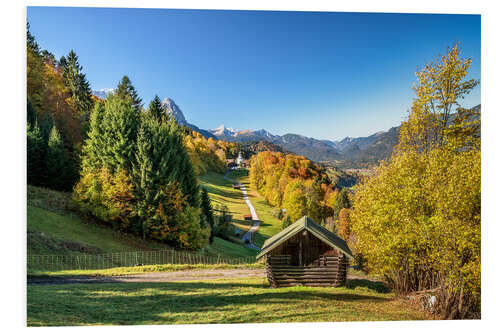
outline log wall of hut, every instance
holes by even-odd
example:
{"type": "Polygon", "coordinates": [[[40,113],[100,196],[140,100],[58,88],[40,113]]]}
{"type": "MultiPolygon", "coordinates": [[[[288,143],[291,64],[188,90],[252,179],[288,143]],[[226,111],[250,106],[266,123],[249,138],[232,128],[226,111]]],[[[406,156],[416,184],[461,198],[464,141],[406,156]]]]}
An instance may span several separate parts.
{"type": "Polygon", "coordinates": [[[272,287],[280,287],[297,285],[314,286],[339,286],[345,284],[348,259],[343,253],[329,246],[313,235],[309,232],[300,232],[289,239],[267,254],[266,266],[267,276],[272,287]]]}

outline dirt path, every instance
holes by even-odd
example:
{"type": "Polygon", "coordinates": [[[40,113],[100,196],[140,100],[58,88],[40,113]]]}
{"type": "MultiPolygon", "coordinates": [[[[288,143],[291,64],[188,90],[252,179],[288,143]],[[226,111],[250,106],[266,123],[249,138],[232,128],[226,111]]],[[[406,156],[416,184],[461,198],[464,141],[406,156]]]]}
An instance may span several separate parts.
{"type": "Polygon", "coordinates": [[[46,285],[63,284],[86,283],[119,283],[142,282],[165,282],[188,281],[202,280],[225,279],[248,278],[264,278],[266,275],[264,269],[207,269],[203,270],[193,270],[166,272],[158,272],[129,275],[115,276],[82,276],[60,277],[34,277],[27,280],[28,285],[46,285]]]}
{"type": "MultiPolygon", "coordinates": [[[[28,277],[27,281],[28,285],[48,285],[71,284],[115,283],[132,283],[155,282],[169,282],[192,281],[208,281],[216,279],[260,278],[266,278],[266,273],[264,269],[206,269],[202,270],[190,270],[166,272],[155,272],[130,275],[112,276],[94,276],[84,275],[80,276],[40,277],[28,277]]],[[[349,275],[348,280],[372,281],[384,284],[379,280],[363,276],[349,275]]]]}
{"type": "MultiPolygon", "coordinates": [[[[259,250],[261,249],[255,245],[252,241],[252,237],[253,233],[257,231],[260,225],[260,221],[254,208],[251,202],[248,197],[246,189],[244,185],[238,182],[236,183],[239,187],[243,194],[243,198],[249,208],[252,217],[253,223],[252,227],[242,236],[241,240],[245,243],[247,247],[259,250]]],[[[229,171],[223,176],[227,181],[233,181],[226,176],[231,172],[229,171]]]]}

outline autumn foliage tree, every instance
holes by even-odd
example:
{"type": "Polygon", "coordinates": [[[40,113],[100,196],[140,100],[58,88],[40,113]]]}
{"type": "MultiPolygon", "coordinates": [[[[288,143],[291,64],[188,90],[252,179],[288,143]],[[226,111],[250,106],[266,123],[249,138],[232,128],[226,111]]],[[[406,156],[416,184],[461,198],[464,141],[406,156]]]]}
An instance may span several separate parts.
{"type": "Polygon", "coordinates": [[[342,208],[339,213],[338,220],[338,235],[343,239],[347,241],[350,235],[351,229],[350,213],[351,213],[350,209],[346,208],[342,208]]]}
{"type": "Polygon", "coordinates": [[[66,85],[62,70],[52,54],[46,50],[42,50],[29,30],[28,24],[27,37],[27,103],[29,128],[28,133],[28,144],[34,143],[33,138],[39,135],[35,132],[40,131],[42,141],[41,145],[47,147],[53,127],[57,128],[61,145],[57,145],[63,147],[64,154],[69,162],[65,164],[66,176],[57,175],[49,170],[45,154],[40,157],[36,157],[42,151],[47,152],[47,149],[34,149],[29,146],[28,155],[28,183],[58,189],[70,190],[77,180],[78,168],[78,162],[83,133],[82,122],[79,112],[70,102],[71,96],[70,88],[66,85]],[[36,151],[36,155],[30,156],[30,151],[36,151]],[[37,170],[30,170],[31,166],[36,166],[37,170]],[[39,158],[40,162],[30,163],[39,158]]]}
{"type": "Polygon", "coordinates": [[[306,214],[318,222],[324,224],[328,217],[333,216],[333,210],[338,192],[332,185],[327,175],[321,168],[305,157],[292,154],[286,154],[279,152],[264,151],[252,156],[250,163],[250,182],[266,199],[273,206],[285,209],[287,215],[293,222],[306,214]]]}
{"type": "Polygon", "coordinates": [[[184,136],[183,142],[186,148],[192,165],[196,174],[201,175],[211,172],[224,173],[226,169],[226,152],[235,147],[234,143],[227,142],[220,140],[215,140],[212,138],[205,138],[199,133],[190,129],[186,129],[184,136]]]}
{"type": "Polygon", "coordinates": [[[480,138],[478,131],[479,113],[477,109],[467,109],[460,106],[459,101],[479,84],[477,80],[467,78],[467,73],[472,60],[459,58],[460,49],[456,46],[417,73],[417,82],[414,88],[416,95],[407,121],[403,122],[398,145],[390,161],[384,162],[377,168],[373,177],[366,178],[356,191],[352,215],[352,231],[356,237],[355,250],[366,258],[370,269],[385,276],[397,293],[404,294],[416,291],[432,290],[437,299],[433,309],[445,318],[476,318],[480,316],[480,247],[481,197],[480,138]]]}

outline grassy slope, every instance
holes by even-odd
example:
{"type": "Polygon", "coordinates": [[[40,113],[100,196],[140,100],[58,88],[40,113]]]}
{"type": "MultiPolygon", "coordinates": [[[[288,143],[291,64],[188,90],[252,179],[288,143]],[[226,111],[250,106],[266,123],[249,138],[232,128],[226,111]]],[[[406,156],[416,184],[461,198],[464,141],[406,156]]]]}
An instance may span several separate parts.
{"type": "Polygon", "coordinates": [[[112,253],[134,251],[145,251],[159,249],[168,249],[168,247],[159,243],[149,241],[145,241],[137,237],[126,235],[105,227],[85,222],[76,215],[71,213],[62,214],[27,205],[27,222],[28,238],[27,251],[28,255],[35,254],[73,254],[85,252],[86,253],[112,253]]]}
{"type": "Polygon", "coordinates": [[[55,254],[62,255],[88,253],[110,253],[136,251],[145,251],[169,248],[165,245],[150,241],[146,241],[132,235],[124,234],[106,227],[91,223],[87,223],[74,213],[68,210],[70,198],[70,193],[60,192],[35,186],[28,185],[27,190],[27,254],[55,254]]]}
{"type": "Polygon", "coordinates": [[[270,288],[264,279],[234,279],[191,282],[150,283],[94,284],[89,285],[81,284],[45,286],[27,285],[27,326],[111,325],[184,324],[207,323],[303,322],[326,321],[364,321],[433,319],[428,315],[418,310],[407,301],[395,299],[393,294],[378,290],[377,286],[354,280],[349,287],[335,288],[314,288],[308,287],[270,288]]]}
{"type": "MultiPolygon", "coordinates": [[[[28,186],[27,227],[28,233],[27,250],[28,255],[37,254],[54,254],[63,255],[87,253],[113,253],[135,251],[145,251],[163,249],[170,249],[166,245],[148,240],[143,240],[139,237],[118,232],[109,228],[84,221],[77,215],[68,210],[70,194],[32,186],[28,186]]],[[[255,256],[256,251],[245,247],[240,244],[230,242],[216,237],[213,244],[204,249],[205,254],[220,255],[226,257],[244,257],[255,256]]],[[[241,200],[240,206],[247,207],[241,200]]],[[[217,176],[212,180],[217,181],[217,176]]],[[[238,194],[236,189],[234,194],[238,194]]]]}
{"type": "MultiPolygon", "coordinates": [[[[167,246],[156,242],[146,241],[132,235],[127,235],[99,225],[85,222],[75,214],[68,211],[69,194],[36,187],[28,186],[28,205],[27,209],[28,233],[28,254],[57,254],[61,255],[83,253],[102,253],[152,250],[169,248],[167,246]]],[[[214,203],[225,204],[233,216],[234,225],[245,232],[251,227],[252,221],[243,221],[243,215],[249,213],[248,207],[244,201],[240,190],[231,188],[233,183],[229,180],[224,179],[223,174],[209,173],[200,177],[201,185],[206,188],[214,203]]],[[[261,221],[261,226],[255,235],[254,243],[261,247],[265,239],[280,231],[281,222],[271,215],[272,207],[267,204],[263,198],[250,187],[247,171],[238,170],[230,173],[229,177],[245,184],[250,198],[261,221]]],[[[236,242],[230,242],[216,237],[213,243],[204,249],[205,253],[233,257],[242,257],[255,256],[257,251],[248,248],[236,242]]]]}
{"type": "MultiPolygon", "coordinates": [[[[239,229],[245,231],[249,229],[253,223],[252,221],[243,221],[243,214],[249,214],[249,208],[243,200],[242,191],[232,188],[232,182],[223,178],[222,174],[210,173],[200,177],[202,186],[206,188],[213,202],[225,204],[233,216],[233,225],[239,229]]],[[[235,180],[244,184],[247,190],[248,196],[254,207],[261,222],[261,225],[254,237],[254,243],[260,248],[265,240],[281,230],[281,221],[271,214],[273,207],[270,206],[261,195],[256,192],[250,185],[248,177],[248,172],[245,170],[236,170],[229,173],[228,178],[235,180]]]]}

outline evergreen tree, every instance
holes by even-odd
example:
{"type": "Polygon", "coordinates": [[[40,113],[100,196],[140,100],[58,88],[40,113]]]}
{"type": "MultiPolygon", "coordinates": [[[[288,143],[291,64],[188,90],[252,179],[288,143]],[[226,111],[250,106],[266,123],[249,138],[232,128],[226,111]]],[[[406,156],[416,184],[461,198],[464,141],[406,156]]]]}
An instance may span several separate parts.
{"type": "Polygon", "coordinates": [[[54,121],[52,115],[48,112],[47,112],[41,117],[41,121],[39,126],[42,137],[45,143],[47,143],[51,132],[53,127],[54,127],[54,121]]]}
{"type": "Polygon", "coordinates": [[[174,119],[166,121],[169,125],[170,133],[170,137],[172,141],[170,154],[172,154],[172,162],[175,167],[168,176],[169,180],[179,182],[182,191],[187,197],[189,204],[193,207],[200,207],[199,196],[199,192],[200,192],[197,178],[192,164],[183,142],[183,136],[180,127],[176,121],[174,119]]]}
{"type": "Polygon", "coordinates": [[[182,137],[179,132],[178,126],[175,121],[170,121],[162,122],[150,116],[146,116],[143,120],[139,132],[137,142],[137,150],[133,173],[137,184],[138,189],[142,189],[143,196],[149,201],[151,196],[158,191],[159,186],[170,182],[178,184],[189,203],[193,207],[199,207],[199,187],[188,155],[182,141],[182,137]]]}
{"type": "Polygon", "coordinates": [[[161,101],[157,94],[156,96],[155,94],[155,98],[150,102],[149,106],[148,111],[150,114],[158,119],[162,119],[161,118],[165,113],[165,111],[161,104],[161,101]]]}
{"type": "Polygon", "coordinates": [[[168,176],[173,172],[175,165],[172,161],[174,157],[171,153],[172,149],[171,145],[172,141],[170,138],[169,124],[161,123],[153,117],[145,117],[142,122],[138,132],[136,156],[133,167],[133,173],[137,191],[140,193],[140,198],[150,204],[157,205],[155,198],[160,186],[172,179],[168,176]]]}
{"type": "Polygon", "coordinates": [[[27,23],[27,46],[34,54],[39,55],[40,55],[40,48],[34,37],[30,32],[30,25],[28,21],[27,23]]]}
{"type": "Polygon", "coordinates": [[[349,209],[347,208],[351,208],[351,204],[349,200],[348,195],[346,188],[342,188],[342,189],[338,195],[335,205],[334,210],[335,219],[339,216],[340,211],[344,208],[349,209]]]}
{"type": "Polygon", "coordinates": [[[28,97],[27,104],[27,125],[28,123],[31,127],[35,126],[35,123],[37,123],[37,117],[36,112],[32,104],[30,99],[28,97]]]}
{"type": "Polygon", "coordinates": [[[202,221],[210,226],[211,229],[210,238],[209,240],[211,244],[215,235],[215,229],[213,212],[210,199],[206,190],[206,189],[203,188],[201,192],[201,201],[202,217],[202,221]]]}
{"type": "Polygon", "coordinates": [[[35,122],[34,126],[27,124],[27,183],[33,185],[39,185],[43,184],[44,173],[45,169],[45,163],[46,145],[39,127],[37,123],[35,122]]]}
{"type": "Polygon", "coordinates": [[[175,121],[162,121],[149,114],[144,116],[138,132],[136,156],[133,168],[133,176],[138,202],[137,206],[138,214],[143,222],[140,227],[144,237],[147,233],[152,237],[185,247],[192,247],[204,237],[200,232],[203,228],[200,224],[200,212],[197,204],[190,199],[191,195],[189,191],[190,187],[186,183],[186,168],[182,159],[182,151],[187,155],[177,132],[175,121]],[[194,217],[194,209],[198,210],[198,217],[194,217]]]}
{"type": "Polygon", "coordinates": [[[102,158],[105,147],[104,140],[105,133],[103,127],[103,122],[105,110],[105,104],[102,102],[97,102],[94,107],[91,113],[88,137],[83,148],[83,153],[82,166],[84,170],[90,169],[95,170],[103,167],[103,160],[102,158]]]}
{"type": "Polygon", "coordinates": [[[47,150],[45,164],[46,168],[45,181],[46,186],[58,190],[68,190],[72,188],[71,165],[68,153],[66,151],[60,134],[56,127],[53,126],[47,144],[47,150]]]}
{"type": "Polygon", "coordinates": [[[111,94],[106,99],[102,121],[101,129],[102,145],[101,153],[102,166],[107,168],[112,173],[122,168],[130,173],[132,169],[132,165],[135,158],[135,153],[137,134],[140,119],[138,114],[134,109],[131,104],[130,98],[124,98],[117,94],[111,94]]]}
{"type": "Polygon", "coordinates": [[[141,111],[142,107],[142,99],[140,98],[139,97],[137,92],[135,88],[132,84],[129,78],[125,75],[119,82],[117,87],[116,94],[122,97],[123,99],[126,95],[127,96],[131,99],[131,103],[136,112],[138,113],[141,111]]]}
{"type": "Polygon", "coordinates": [[[72,49],[66,57],[61,57],[59,63],[62,73],[63,81],[66,87],[68,87],[70,95],[69,103],[72,107],[80,116],[83,122],[87,122],[89,117],[90,111],[93,105],[91,88],[84,73],[82,73],[82,67],[79,62],[78,57],[72,49]]]}
{"type": "Polygon", "coordinates": [[[50,52],[46,50],[42,50],[41,52],[41,56],[43,60],[43,62],[49,65],[54,68],[56,68],[57,64],[57,62],[54,55],[50,52]]]}

